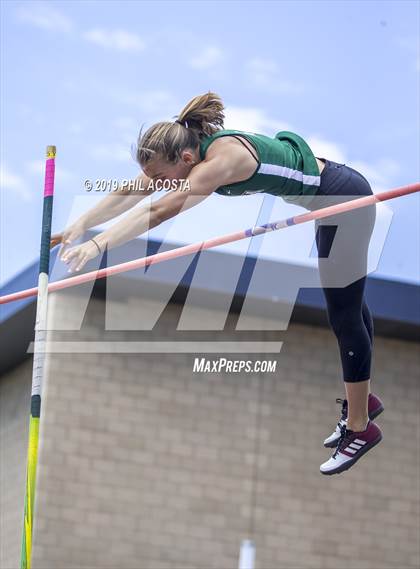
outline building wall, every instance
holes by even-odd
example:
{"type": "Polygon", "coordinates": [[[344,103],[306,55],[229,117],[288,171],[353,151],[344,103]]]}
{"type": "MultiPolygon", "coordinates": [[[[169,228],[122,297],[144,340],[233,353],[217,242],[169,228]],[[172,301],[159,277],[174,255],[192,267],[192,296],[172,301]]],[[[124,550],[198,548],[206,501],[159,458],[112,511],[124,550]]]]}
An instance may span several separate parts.
{"type": "Polygon", "coordinates": [[[20,554],[24,509],[26,473],[27,438],[29,423],[32,367],[32,360],[28,358],[6,375],[0,376],[0,569],[10,569],[20,567],[20,554]]]}
{"type": "MultiPolygon", "coordinates": [[[[292,323],[287,333],[279,333],[284,342],[281,354],[253,355],[251,359],[278,359],[276,374],[192,374],[193,354],[54,354],[49,357],[43,403],[32,569],[106,568],[167,569],[233,569],[238,566],[240,540],[251,537],[257,546],[256,569],[325,568],[419,568],[419,353],[417,344],[376,337],[373,377],[375,392],[383,399],[386,410],[378,419],[385,439],[351,470],[335,477],[323,477],[318,467],[331,453],[321,444],[336,424],[339,408],[334,399],[343,395],[337,346],[331,330],[292,323]]],[[[1,569],[16,569],[19,565],[24,487],[31,366],[26,362],[1,379],[2,511],[1,569]]],[[[93,298],[83,327],[85,340],[101,340],[103,301],[93,298]]],[[[64,303],[51,294],[50,322],[72,322],[71,295],[64,303]]],[[[164,340],[176,326],[178,310],[173,304],[167,311],[165,328],[158,335],[164,340]]],[[[145,309],[138,300],[118,306],[122,323],[128,315],[145,309]]],[[[254,332],[255,340],[272,339],[274,333],[254,332]]],[[[131,339],[130,333],[120,333],[117,338],[131,339]]],[[[213,332],[206,336],[218,340],[220,332],[213,332]]],[[[199,310],[196,319],[206,318],[205,311],[199,310]]],[[[55,332],[54,339],[64,338],[66,333],[55,332]]]]}

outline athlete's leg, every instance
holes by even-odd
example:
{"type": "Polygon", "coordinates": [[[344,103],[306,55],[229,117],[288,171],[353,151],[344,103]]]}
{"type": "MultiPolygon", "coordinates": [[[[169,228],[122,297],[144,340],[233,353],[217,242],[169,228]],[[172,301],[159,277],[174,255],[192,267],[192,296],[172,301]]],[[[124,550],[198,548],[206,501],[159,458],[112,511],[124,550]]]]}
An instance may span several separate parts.
{"type": "Polygon", "coordinates": [[[328,321],[337,339],[343,371],[343,378],[345,382],[360,382],[370,379],[372,345],[370,336],[362,315],[362,308],[366,276],[345,287],[341,288],[324,287],[323,291],[326,300],[328,321]]]}
{"type": "Polygon", "coordinates": [[[348,412],[347,429],[358,432],[365,430],[369,419],[368,412],[368,397],[370,390],[370,380],[358,382],[344,382],[348,404],[348,412]]]}
{"type": "Polygon", "coordinates": [[[342,216],[340,220],[341,224],[339,231],[344,232],[344,243],[351,242],[351,249],[347,251],[340,251],[333,259],[329,259],[332,246],[337,233],[337,226],[332,224],[331,219],[328,225],[324,225],[320,222],[316,221],[316,240],[318,252],[320,278],[327,307],[327,313],[328,321],[337,338],[340,351],[344,380],[353,382],[364,381],[370,378],[370,374],[373,328],[372,316],[364,298],[364,293],[366,280],[365,276],[344,287],[332,287],[331,285],[345,270],[344,265],[351,266],[354,270],[366,275],[367,267],[367,261],[368,239],[361,240],[347,231],[354,226],[354,222],[348,218],[342,216]]]}
{"type": "Polygon", "coordinates": [[[371,342],[373,346],[374,327],[372,315],[370,310],[366,302],[366,300],[364,300],[362,308],[362,312],[363,320],[368,332],[371,342]]]}
{"type": "MultiPolygon", "coordinates": [[[[336,287],[322,286],[327,306],[327,314],[329,323],[336,336],[339,347],[348,404],[348,417],[347,428],[357,432],[365,430],[368,420],[368,397],[370,390],[370,373],[372,353],[373,333],[373,327],[372,316],[365,300],[364,295],[366,277],[364,276],[345,287],[336,287]]],[[[366,267],[367,272],[367,252],[369,240],[353,237],[349,234],[346,239],[353,245],[348,254],[336,255],[340,262],[334,266],[334,260],[329,265],[327,261],[319,262],[320,277],[323,285],[328,285],[345,269],[341,262],[351,264],[358,269],[366,267]]],[[[318,229],[316,233],[319,259],[328,259],[337,228],[333,225],[316,224],[318,229]]],[[[340,225],[339,230],[344,231],[344,227],[340,225]]]]}
{"type": "MultiPolygon", "coordinates": [[[[354,431],[363,431],[367,423],[369,415],[368,410],[368,399],[370,392],[370,378],[369,380],[355,383],[345,382],[346,396],[347,401],[352,401],[349,405],[347,428],[348,428],[354,431]]],[[[374,326],[371,312],[365,299],[362,306],[362,317],[371,342],[371,351],[373,346],[374,326]]]]}
{"type": "MultiPolygon", "coordinates": [[[[365,453],[378,444],[382,437],[379,427],[369,419],[369,408],[370,377],[373,336],[372,316],[364,298],[367,270],[368,247],[375,220],[375,207],[370,206],[320,220],[316,224],[316,239],[318,250],[318,264],[322,288],[326,300],[328,321],[337,339],[341,359],[347,403],[346,420],[341,422],[338,437],[335,431],[325,446],[338,446],[331,458],[320,466],[322,474],[335,474],[349,468],[365,453]]],[[[369,185],[366,180],[354,171],[348,176],[349,170],[328,168],[324,176],[321,194],[325,196],[345,196],[368,195],[372,193],[369,185]]]]}

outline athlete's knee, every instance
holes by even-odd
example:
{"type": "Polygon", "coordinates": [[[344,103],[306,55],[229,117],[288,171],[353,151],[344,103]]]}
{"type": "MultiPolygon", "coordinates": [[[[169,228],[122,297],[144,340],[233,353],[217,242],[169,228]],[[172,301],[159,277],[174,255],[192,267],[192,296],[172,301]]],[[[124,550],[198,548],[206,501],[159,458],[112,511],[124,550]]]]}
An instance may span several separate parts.
{"type": "Polygon", "coordinates": [[[340,309],[330,309],[327,313],[328,321],[337,338],[346,337],[350,337],[357,333],[364,325],[361,313],[354,309],[344,307],[340,309]]]}

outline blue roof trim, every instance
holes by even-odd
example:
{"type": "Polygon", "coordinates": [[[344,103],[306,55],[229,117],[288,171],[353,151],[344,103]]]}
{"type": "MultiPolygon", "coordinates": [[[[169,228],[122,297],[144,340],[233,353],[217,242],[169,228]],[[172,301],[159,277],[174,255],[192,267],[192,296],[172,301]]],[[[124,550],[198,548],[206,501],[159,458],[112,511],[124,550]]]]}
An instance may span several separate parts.
{"type": "MultiPolygon", "coordinates": [[[[370,275],[367,280],[366,293],[367,300],[374,317],[414,325],[420,326],[420,286],[415,284],[383,279],[370,275]]],[[[0,288],[0,295],[3,295],[37,286],[38,274],[38,264],[34,262],[0,288]]],[[[325,301],[322,290],[318,288],[302,288],[299,292],[296,304],[316,309],[326,309],[325,301]]],[[[0,305],[0,323],[4,322],[36,300],[34,296],[23,300],[0,305]]],[[[235,294],[244,295],[248,286],[249,279],[256,259],[248,256],[245,261],[235,294]]],[[[58,264],[54,266],[58,250],[58,246],[51,252],[51,264],[54,268],[54,280],[59,280],[68,276],[65,265],[58,264]]],[[[230,292],[224,289],[223,274],[216,279],[212,278],[205,283],[209,291],[220,292],[230,292]]],[[[195,262],[193,262],[179,284],[186,286],[190,283],[194,273],[195,262]]],[[[133,246],[132,253],[135,254],[135,243],[131,242],[121,248],[121,263],[127,259],[127,254],[133,246]]],[[[161,243],[155,240],[149,240],[147,247],[148,255],[160,249],[161,243]]],[[[161,282],[169,283],[172,279],[169,273],[163,270],[160,274],[161,282]]],[[[235,255],[214,251],[213,255],[231,260],[235,255]]],[[[138,279],[140,275],[138,270],[124,275],[130,278],[138,279]]],[[[268,271],[277,263],[273,261],[265,261],[268,271]]],[[[170,249],[178,245],[164,243],[164,249],[170,249]]],[[[311,268],[302,267],[302,271],[311,271],[311,268]]],[[[87,232],[93,236],[97,232],[87,232]]],[[[260,298],[264,298],[262,290],[260,298]]]]}

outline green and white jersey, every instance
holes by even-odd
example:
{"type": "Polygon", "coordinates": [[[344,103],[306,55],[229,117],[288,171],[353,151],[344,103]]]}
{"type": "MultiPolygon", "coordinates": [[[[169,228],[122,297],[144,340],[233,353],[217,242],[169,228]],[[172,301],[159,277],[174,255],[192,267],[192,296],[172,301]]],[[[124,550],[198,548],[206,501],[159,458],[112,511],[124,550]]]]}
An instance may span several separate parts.
{"type": "Polygon", "coordinates": [[[215,139],[223,136],[234,135],[243,137],[251,143],[256,152],[259,162],[253,175],[246,180],[219,187],[215,191],[222,195],[232,196],[247,195],[263,192],[282,197],[286,201],[292,203],[299,203],[299,196],[315,195],[320,184],[320,178],[319,169],[315,157],[307,143],[297,134],[286,131],[280,131],[273,138],[260,134],[236,130],[220,130],[210,136],[203,138],[200,144],[200,158],[204,159],[208,148],[215,139]]]}

